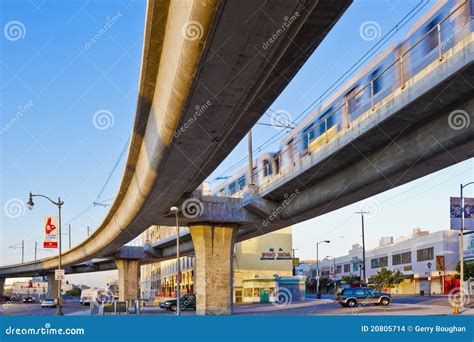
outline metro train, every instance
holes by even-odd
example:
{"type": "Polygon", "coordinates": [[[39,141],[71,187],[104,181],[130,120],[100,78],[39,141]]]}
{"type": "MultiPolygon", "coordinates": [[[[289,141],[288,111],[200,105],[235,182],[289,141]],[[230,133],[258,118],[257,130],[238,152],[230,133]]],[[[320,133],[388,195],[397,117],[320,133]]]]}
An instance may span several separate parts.
{"type": "MultiPolygon", "coordinates": [[[[474,0],[444,0],[438,2],[413,25],[403,42],[389,47],[359,72],[283,138],[278,152],[266,152],[254,161],[254,183],[258,185],[294,166],[297,161],[315,152],[339,132],[350,125],[381,101],[398,88],[403,88],[405,82],[417,74],[456,45],[460,41],[472,34],[474,26],[474,0]]],[[[213,195],[228,196],[239,196],[248,184],[248,169],[244,167],[212,191],[213,195]]]]}

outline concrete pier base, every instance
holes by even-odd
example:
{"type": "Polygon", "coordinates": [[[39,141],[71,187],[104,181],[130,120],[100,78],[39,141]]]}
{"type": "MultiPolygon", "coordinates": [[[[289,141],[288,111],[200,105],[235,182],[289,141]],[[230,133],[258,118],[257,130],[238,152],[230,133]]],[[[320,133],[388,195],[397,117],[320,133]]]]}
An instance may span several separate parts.
{"type": "Polygon", "coordinates": [[[4,295],[4,287],[6,278],[0,278],[0,299],[3,299],[4,295]]]}
{"type": "Polygon", "coordinates": [[[119,300],[122,301],[139,299],[139,289],[140,267],[138,260],[124,259],[117,259],[115,260],[117,267],[118,272],[119,294],[119,300]]]}
{"type": "Polygon", "coordinates": [[[58,298],[58,282],[59,281],[55,280],[55,273],[53,272],[48,272],[47,275],[47,281],[48,285],[47,294],[47,298],[51,298],[56,299],[58,298]]]}
{"type": "Polygon", "coordinates": [[[230,315],[232,310],[232,294],[233,290],[232,281],[232,261],[235,238],[237,230],[235,226],[227,225],[217,225],[207,224],[193,224],[189,226],[194,246],[196,261],[195,281],[196,303],[196,315],[230,315]]]}

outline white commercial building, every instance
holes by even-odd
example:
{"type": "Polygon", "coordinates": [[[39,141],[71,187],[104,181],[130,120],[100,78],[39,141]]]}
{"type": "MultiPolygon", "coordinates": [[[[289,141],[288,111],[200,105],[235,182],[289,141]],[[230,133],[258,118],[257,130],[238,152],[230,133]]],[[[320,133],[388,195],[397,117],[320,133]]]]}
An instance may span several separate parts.
{"type": "MultiPolygon", "coordinates": [[[[412,237],[401,237],[395,240],[390,237],[381,238],[379,247],[366,250],[366,277],[369,279],[384,267],[393,271],[399,270],[404,276],[404,280],[396,288],[390,289],[393,294],[418,294],[422,291],[433,294],[449,293],[452,288],[459,286],[459,281],[454,278],[456,266],[459,260],[459,243],[458,232],[453,230],[445,230],[431,233],[417,229],[413,230],[412,237]]],[[[344,276],[362,277],[362,247],[358,244],[353,246],[348,255],[331,259],[325,259],[319,262],[319,267],[321,271],[321,276],[340,282],[344,276]]],[[[312,265],[311,273],[314,278],[316,272],[316,265],[312,265]]]]}

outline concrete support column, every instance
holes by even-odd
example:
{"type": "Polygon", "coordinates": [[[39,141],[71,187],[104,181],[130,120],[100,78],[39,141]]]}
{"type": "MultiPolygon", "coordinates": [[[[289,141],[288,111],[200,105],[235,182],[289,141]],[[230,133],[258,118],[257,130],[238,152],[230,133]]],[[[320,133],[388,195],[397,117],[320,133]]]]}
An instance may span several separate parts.
{"type": "Polygon", "coordinates": [[[210,224],[193,224],[189,226],[193,242],[196,260],[195,273],[196,315],[231,315],[233,292],[233,266],[232,268],[234,244],[237,230],[235,226],[227,225],[222,224],[218,226],[210,224]]]}
{"type": "Polygon", "coordinates": [[[4,295],[4,286],[6,278],[0,278],[0,299],[2,299],[4,295]]]}
{"type": "Polygon", "coordinates": [[[119,259],[115,260],[118,272],[119,294],[119,301],[132,300],[139,299],[139,289],[140,267],[138,260],[128,259],[119,259]]]}
{"type": "Polygon", "coordinates": [[[47,281],[48,285],[47,292],[47,298],[51,298],[56,299],[58,298],[58,282],[59,281],[55,280],[55,274],[54,272],[51,272],[47,273],[47,281]]]}

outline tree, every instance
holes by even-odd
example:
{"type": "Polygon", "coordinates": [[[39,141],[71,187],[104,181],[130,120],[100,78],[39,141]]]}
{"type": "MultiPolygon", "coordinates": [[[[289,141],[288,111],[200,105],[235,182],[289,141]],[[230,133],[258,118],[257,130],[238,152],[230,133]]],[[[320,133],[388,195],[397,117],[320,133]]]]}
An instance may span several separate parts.
{"type": "Polygon", "coordinates": [[[351,274],[348,276],[343,276],[342,278],[342,282],[348,284],[359,283],[359,277],[356,275],[351,274]]]}
{"type": "Polygon", "coordinates": [[[81,294],[81,289],[79,288],[74,288],[66,292],[66,295],[68,295],[72,297],[79,297],[81,294]]]}
{"type": "MultiPolygon", "coordinates": [[[[474,262],[469,262],[468,264],[465,260],[464,262],[464,281],[466,281],[470,279],[470,278],[474,278],[474,262]]],[[[460,273],[460,262],[458,262],[456,267],[456,271],[459,273],[460,273]]],[[[456,279],[460,279],[460,275],[461,274],[456,274],[456,279]]]]}
{"type": "Polygon", "coordinates": [[[394,272],[390,270],[385,267],[384,267],[375,275],[371,276],[371,277],[377,285],[377,287],[383,289],[387,288],[390,289],[394,287],[400,283],[403,279],[403,275],[398,269],[394,272]]]}

